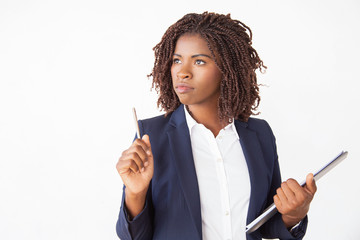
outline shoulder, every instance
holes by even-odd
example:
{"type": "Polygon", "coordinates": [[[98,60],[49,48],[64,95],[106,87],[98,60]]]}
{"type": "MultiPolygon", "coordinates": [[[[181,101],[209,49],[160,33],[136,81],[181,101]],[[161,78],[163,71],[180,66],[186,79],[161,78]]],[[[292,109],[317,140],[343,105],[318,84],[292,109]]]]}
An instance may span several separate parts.
{"type": "Polygon", "coordinates": [[[167,147],[168,141],[168,133],[171,126],[170,122],[171,118],[171,114],[167,115],[161,115],[154,117],[146,119],[140,120],[139,122],[139,126],[141,134],[142,135],[146,134],[149,136],[153,153],[156,158],[158,158],[160,153],[164,151],[162,150],[167,147]]]}
{"type": "Polygon", "coordinates": [[[247,124],[246,129],[254,133],[253,136],[256,136],[257,142],[260,145],[262,153],[267,162],[267,166],[269,169],[273,169],[274,163],[276,163],[277,159],[277,154],[276,139],[274,135],[272,130],[269,125],[268,122],[263,119],[255,118],[251,117],[246,124],[247,124]]]}
{"type": "Polygon", "coordinates": [[[270,126],[266,120],[257,118],[250,117],[248,120],[247,124],[249,129],[258,132],[268,132],[272,134],[273,134],[270,126]]]}
{"type": "Polygon", "coordinates": [[[139,121],[140,128],[144,128],[146,134],[151,132],[155,134],[162,134],[168,131],[171,127],[172,126],[180,126],[187,121],[185,119],[184,106],[180,105],[176,110],[166,115],[161,115],[139,121]]]}
{"type": "Polygon", "coordinates": [[[246,128],[251,131],[255,132],[261,144],[265,144],[266,145],[271,144],[274,148],[276,145],[276,139],[272,130],[270,126],[266,120],[257,118],[250,117],[246,123],[246,128]]]}
{"type": "Polygon", "coordinates": [[[159,124],[167,122],[168,118],[169,120],[169,115],[167,116],[164,115],[166,114],[161,114],[163,115],[160,115],[153,117],[145,119],[139,120],[144,124],[159,124]]]}
{"type": "Polygon", "coordinates": [[[171,114],[165,116],[165,114],[157,116],[151,118],[139,120],[139,127],[147,134],[152,133],[156,133],[163,132],[168,127],[170,118],[171,118],[171,114]]]}

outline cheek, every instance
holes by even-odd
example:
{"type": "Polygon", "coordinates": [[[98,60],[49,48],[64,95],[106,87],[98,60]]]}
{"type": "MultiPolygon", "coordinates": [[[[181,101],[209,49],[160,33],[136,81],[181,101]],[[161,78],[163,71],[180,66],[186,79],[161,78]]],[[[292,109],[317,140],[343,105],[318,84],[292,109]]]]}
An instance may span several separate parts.
{"type": "Polygon", "coordinates": [[[221,72],[217,69],[213,69],[212,71],[208,71],[204,73],[204,79],[207,79],[209,84],[211,84],[214,88],[218,88],[220,87],[220,83],[222,78],[222,76],[221,72]]]}
{"type": "Polygon", "coordinates": [[[173,67],[171,67],[171,75],[172,81],[173,83],[175,78],[176,80],[176,75],[175,68],[173,67]]]}

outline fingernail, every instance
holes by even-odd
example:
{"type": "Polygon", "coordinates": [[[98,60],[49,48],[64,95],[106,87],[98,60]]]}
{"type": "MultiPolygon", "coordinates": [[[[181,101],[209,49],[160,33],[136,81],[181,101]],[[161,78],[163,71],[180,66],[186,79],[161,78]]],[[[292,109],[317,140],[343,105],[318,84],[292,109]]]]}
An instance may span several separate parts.
{"type": "Polygon", "coordinates": [[[147,160],[144,164],[144,165],[146,168],[149,164],[147,160]]]}
{"type": "Polygon", "coordinates": [[[144,172],[145,168],[144,170],[144,166],[141,170],[141,172],[144,172]]]}

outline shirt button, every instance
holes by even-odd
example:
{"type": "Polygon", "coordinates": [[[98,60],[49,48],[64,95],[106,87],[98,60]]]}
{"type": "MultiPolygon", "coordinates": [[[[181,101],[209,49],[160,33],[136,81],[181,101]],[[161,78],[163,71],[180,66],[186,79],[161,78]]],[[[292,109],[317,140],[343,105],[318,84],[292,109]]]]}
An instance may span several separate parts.
{"type": "Polygon", "coordinates": [[[222,162],[222,159],[221,158],[217,158],[217,162],[222,162]]]}
{"type": "Polygon", "coordinates": [[[218,139],[221,140],[222,138],[222,136],[218,136],[218,139]]]}
{"type": "Polygon", "coordinates": [[[229,211],[226,211],[225,214],[227,217],[229,215],[229,211]]]}

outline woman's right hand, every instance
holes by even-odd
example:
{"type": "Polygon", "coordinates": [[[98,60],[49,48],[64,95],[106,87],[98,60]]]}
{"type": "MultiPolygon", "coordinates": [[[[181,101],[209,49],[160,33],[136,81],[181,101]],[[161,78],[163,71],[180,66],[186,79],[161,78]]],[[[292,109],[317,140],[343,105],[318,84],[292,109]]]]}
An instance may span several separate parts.
{"type": "Polygon", "coordinates": [[[146,195],[150,182],[153,176],[154,169],[153,156],[151,148],[150,140],[148,135],[144,135],[141,139],[136,139],[128,149],[123,152],[116,166],[118,172],[121,177],[123,182],[126,187],[126,194],[134,197],[139,196],[146,195]]]}

